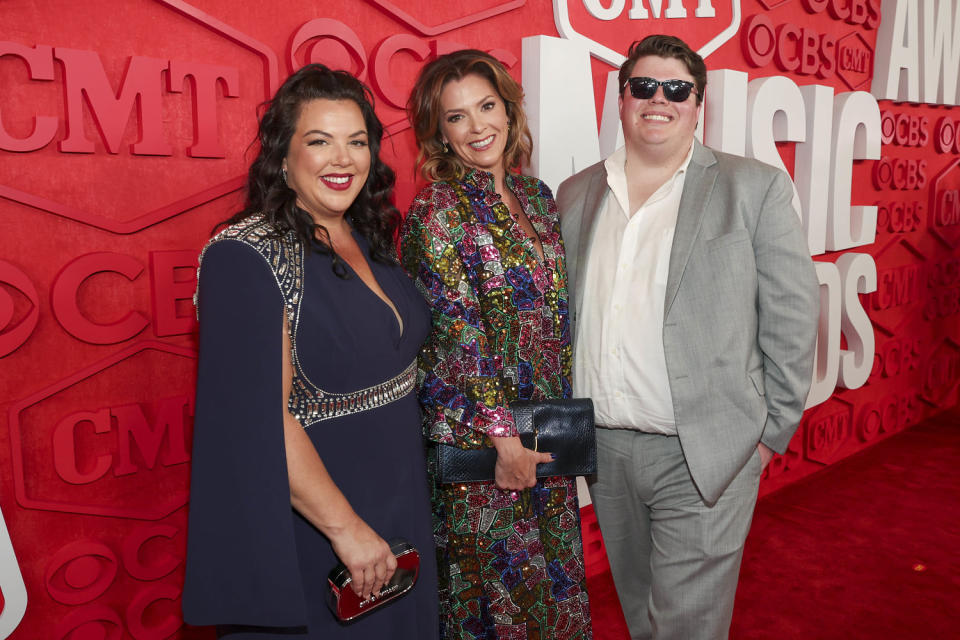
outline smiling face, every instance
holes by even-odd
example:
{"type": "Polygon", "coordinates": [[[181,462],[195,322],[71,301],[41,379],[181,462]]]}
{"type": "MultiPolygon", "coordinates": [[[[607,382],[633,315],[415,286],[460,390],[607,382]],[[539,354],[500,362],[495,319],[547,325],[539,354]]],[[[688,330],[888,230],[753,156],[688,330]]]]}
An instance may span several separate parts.
{"type": "Polygon", "coordinates": [[[467,166],[491,172],[501,178],[505,172],[504,156],[509,130],[509,121],[504,102],[493,85],[484,77],[470,73],[459,80],[452,80],[445,85],[440,95],[440,131],[443,141],[449,144],[452,152],[467,166]]]}
{"type": "Polygon", "coordinates": [[[371,157],[366,126],[359,106],[351,100],[337,100],[317,99],[303,105],[283,166],[287,173],[287,184],[297,195],[297,204],[311,215],[316,223],[328,225],[340,219],[356,198],[366,181],[370,170],[371,157]]]}
{"type": "MultiPolygon", "coordinates": [[[[658,87],[654,96],[648,99],[635,99],[631,94],[628,86],[620,93],[620,116],[628,152],[636,153],[685,154],[692,143],[699,115],[696,94],[692,92],[684,102],[670,102],[664,96],[662,87],[658,87]]],[[[630,73],[629,77],[650,77],[660,81],[674,79],[694,81],[685,64],[680,59],[655,56],[646,56],[637,60],[630,73]]]]}

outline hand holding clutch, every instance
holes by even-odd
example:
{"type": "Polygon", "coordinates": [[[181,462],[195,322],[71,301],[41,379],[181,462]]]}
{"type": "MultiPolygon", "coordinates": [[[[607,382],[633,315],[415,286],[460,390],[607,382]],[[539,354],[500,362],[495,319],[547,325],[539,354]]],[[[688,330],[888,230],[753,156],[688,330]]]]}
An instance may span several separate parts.
{"type": "Polygon", "coordinates": [[[409,543],[403,540],[392,540],[390,549],[397,561],[397,568],[389,582],[376,594],[367,599],[360,597],[351,587],[352,577],[346,567],[341,563],[334,567],[328,576],[328,606],[340,622],[348,622],[377,609],[407,593],[414,586],[419,573],[420,557],[416,549],[409,543]]]}
{"type": "Polygon", "coordinates": [[[494,473],[494,481],[497,487],[504,490],[520,490],[535,486],[537,479],[537,465],[551,462],[553,458],[550,453],[535,451],[524,446],[519,437],[496,437],[491,439],[497,452],[494,473]]]}
{"type": "MultiPolygon", "coordinates": [[[[596,472],[596,449],[593,402],[588,398],[513,402],[510,406],[522,444],[527,449],[552,453],[556,459],[539,463],[536,470],[536,477],[589,475],[596,472]]],[[[495,480],[495,468],[497,461],[497,452],[494,448],[462,449],[452,445],[437,444],[438,477],[441,483],[488,481],[495,480]]]]}

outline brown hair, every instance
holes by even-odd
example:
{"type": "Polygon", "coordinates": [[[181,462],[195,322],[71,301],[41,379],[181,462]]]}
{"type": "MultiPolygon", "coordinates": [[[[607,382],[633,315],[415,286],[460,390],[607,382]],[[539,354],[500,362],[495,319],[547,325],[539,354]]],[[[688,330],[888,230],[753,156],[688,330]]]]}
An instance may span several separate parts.
{"type": "Polygon", "coordinates": [[[698,105],[702,103],[707,82],[707,69],[702,57],[694,51],[682,40],[676,37],[662,34],[653,34],[633,43],[630,47],[626,61],[621,65],[618,77],[620,91],[622,95],[635,63],[642,57],[653,56],[678,59],[685,64],[689,73],[693,76],[696,87],[696,101],[698,105]]]}
{"type": "Polygon", "coordinates": [[[467,173],[468,168],[456,154],[445,150],[440,131],[441,106],[440,96],[447,83],[475,74],[489,81],[504,102],[509,124],[506,146],[504,152],[504,168],[508,170],[519,167],[528,161],[532,150],[532,140],[522,106],[524,96],[522,87],[511,77],[503,65],[491,55],[475,49],[464,49],[441,56],[427,64],[420,71],[407,104],[408,116],[412,124],[418,148],[417,164],[423,177],[430,181],[442,181],[458,179],[467,173]]]}

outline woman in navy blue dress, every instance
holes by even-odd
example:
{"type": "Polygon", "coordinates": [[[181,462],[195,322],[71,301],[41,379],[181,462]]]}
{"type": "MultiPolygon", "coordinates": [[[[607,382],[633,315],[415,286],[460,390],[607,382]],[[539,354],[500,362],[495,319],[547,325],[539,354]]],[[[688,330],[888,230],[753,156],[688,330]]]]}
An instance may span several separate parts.
{"type": "Polygon", "coordinates": [[[260,121],[260,152],[250,168],[246,206],[208,244],[201,255],[197,301],[201,326],[186,574],[183,601],[184,620],[193,624],[217,625],[218,636],[232,640],[435,638],[437,634],[437,587],[419,412],[415,394],[416,356],[429,328],[429,311],[396,260],[392,241],[400,216],[388,200],[395,175],[378,157],[383,130],[374,113],[369,90],[347,73],[309,64],[288,79],[270,102],[260,121]],[[351,571],[356,592],[365,598],[378,594],[397,566],[386,540],[403,537],[420,551],[420,578],[411,592],[350,624],[340,624],[326,606],[327,574],[339,560],[351,571]]]}

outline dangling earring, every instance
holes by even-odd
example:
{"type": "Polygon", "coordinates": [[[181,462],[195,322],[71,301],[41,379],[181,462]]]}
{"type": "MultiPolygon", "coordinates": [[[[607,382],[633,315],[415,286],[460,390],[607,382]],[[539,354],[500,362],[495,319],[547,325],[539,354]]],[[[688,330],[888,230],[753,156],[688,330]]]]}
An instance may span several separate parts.
{"type": "Polygon", "coordinates": [[[450,154],[450,148],[448,142],[444,141],[443,143],[443,147],[444,153],[450,154]]]}
{"type": "Polygon", "coordinates": [[[285,184],[288,186],[287,174],[287,170],[284,168],[282,168],[281,171],[282,178],[285,184]]]}

